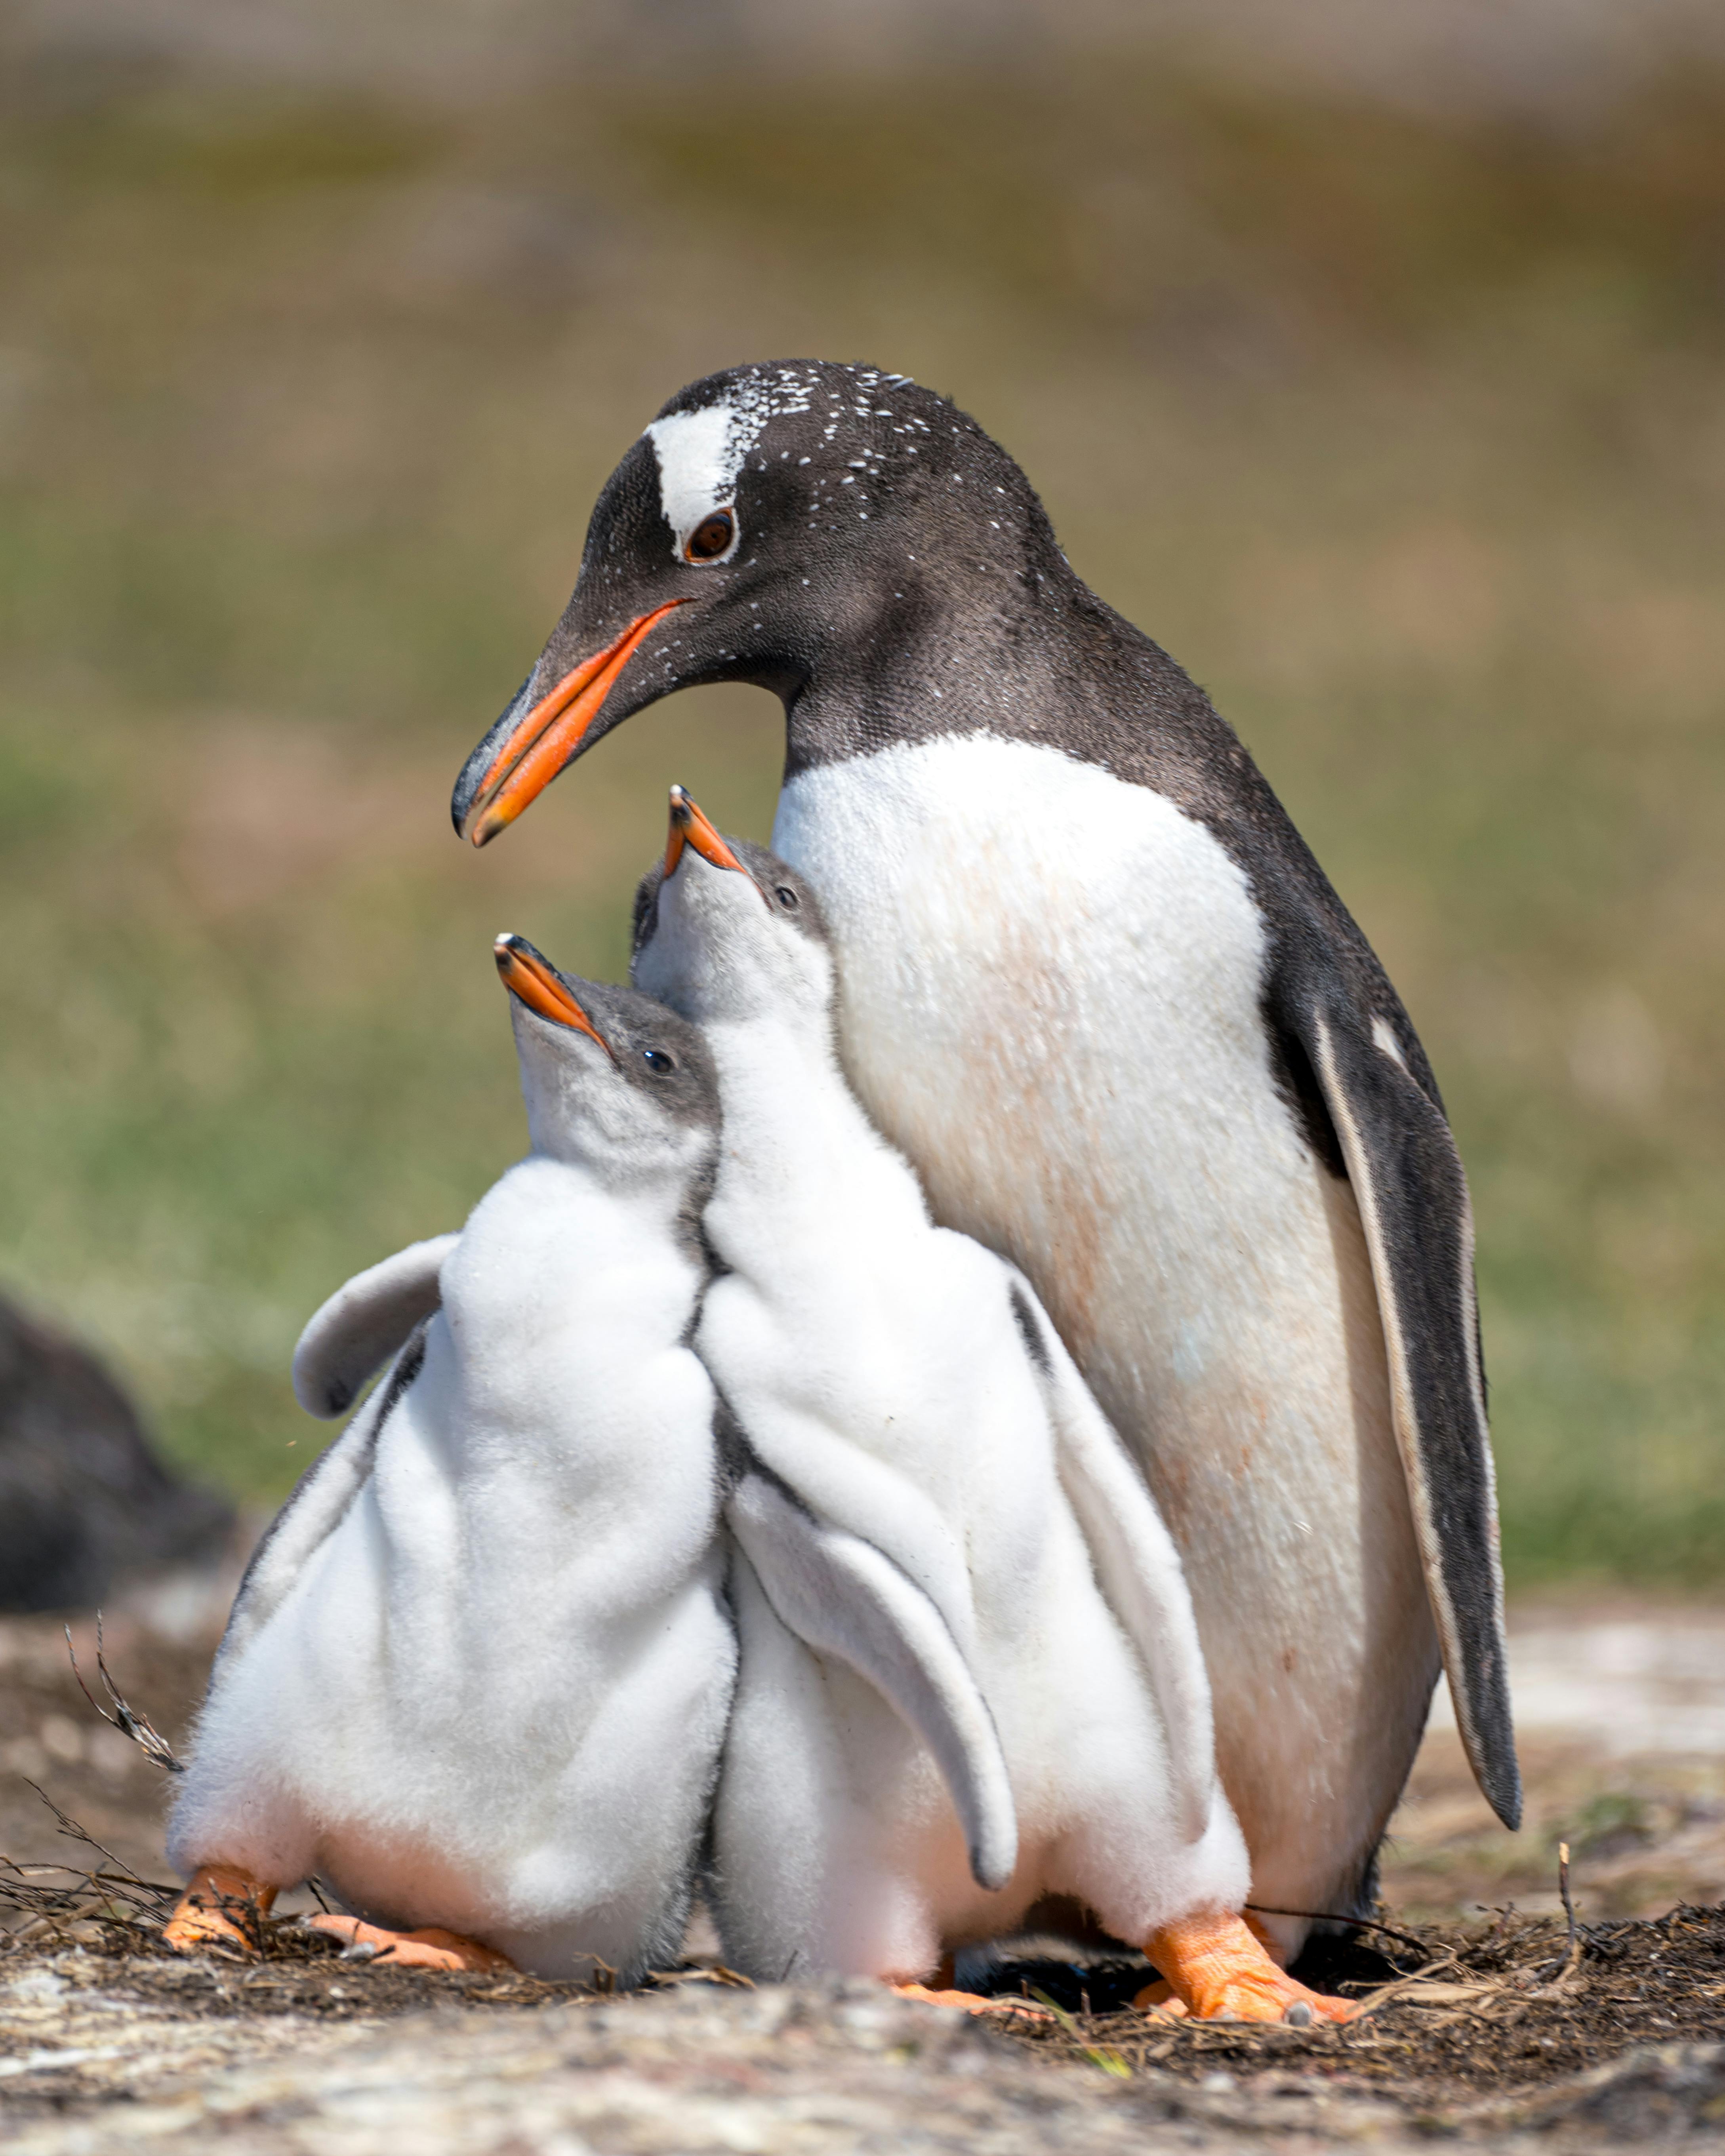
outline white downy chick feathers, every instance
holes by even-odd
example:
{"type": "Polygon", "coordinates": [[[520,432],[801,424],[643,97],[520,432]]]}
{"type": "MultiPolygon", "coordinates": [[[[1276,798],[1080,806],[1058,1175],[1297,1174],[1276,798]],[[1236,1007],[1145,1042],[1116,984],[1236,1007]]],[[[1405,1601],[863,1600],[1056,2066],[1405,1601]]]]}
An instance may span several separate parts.
{"type": "Polygon", "coordinates": [[[832,1032],[834,970],[813,891],[762,850],[731,841],[743,868],[721,868],[685,845],[673,875],[643,887],[633,978],[702,1024],[718,1074],[726,1133],[706,1231],[724,1269],[706,1297],[695,1343],[759,1457],[816,1515],[874,1543],[928,1594],[980,1681],[1009,1765],[1019,1822],[1018,1864],[1004,1891],[985,1892],[967,1866],[965,1841],[927,1748],[851,1674],[794,1640],[768,1584],[737,1567],[742,1672],[716,1810],[716,1914],[738,1967],[775,1975],[788,1964],[899,1977],[922,1974],[951,1947],[1008,1932],[1044,1894],[1077,1896],[1119,1937],[1136,1938],[1199,1908],[1239,1908],[1248,1890],[1245,1849],[1214,1774],[1208,1686],[1178,1558],[1153,1503],[1021,1276],[975,1242],[932,1224],[913,1173],[866,1120],[839,1070],[832,1032]]]}

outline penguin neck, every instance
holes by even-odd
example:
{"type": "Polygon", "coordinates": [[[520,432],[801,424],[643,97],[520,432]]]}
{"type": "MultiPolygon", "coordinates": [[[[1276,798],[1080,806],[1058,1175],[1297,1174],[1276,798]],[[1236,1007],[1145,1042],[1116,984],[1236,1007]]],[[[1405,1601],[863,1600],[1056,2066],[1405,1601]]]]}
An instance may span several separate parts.
{"type": "Polygon", "coordinates": [[[940,738],[988,737],[1036,744],[1163,793],[1231,845],[1242,791],[1255,823],[1280,814],[1255,767],[1202,689],[1153,640],[1107,606],[1052,550],[1012,571],[987,574],[980,591],[947,592],[901,628],[888,610],[875,609],[867,632],[819,653],[795,675],[771,681],[783,702],[787,724],[786,783],[819,767],[940,738]],[[1217,789],[1217,771],[1231,773],[1233,791],[1217,789]]]}
{"type": "MultiPolygon", "coordinates": [[[[787,1228],[804,1215],[822,1220],[831,1233],[831,1207],[842,1191],[846,1205],[856,1203],[870,1183],[886,1190],[914,1179],[870,1121],[842,1074],[829,1019],[778,1014],[742,1020],[709,1022],[705,1029],[720,1079],[725,1121],[715,1198],[706,1219],[724,1256],[736,1257],[724,1247],[732,1200],[740,1200],[749,1218],[772,1218],[787,1228]]],[[[798,1239],[788,1233],[781,1239],[788,1250],[798,1239]]]]}
{"type": "MultiPolygon", "coordinates": [[[[576,1146],[554,1126],[549,1133],[531,1127],[531,1149],[526,1160],[552,1172],[538,1179],[538,1188],[561,1214],[572,1218],[607,1217],[613,1209],[624,1209],[649,1232],[670,1235],[681,1241],[699,1206],[691,1192],[706,1188],[711,1180],[710,1152],[691,1132],[687,1149],[604,1143],[576,1146]]],[[[571,1246],[569,1263],[578,1269],[588,1261],[583,1238],[571,1246]]]]}
{"type": "MultiPolygon", "coordinates": [[[[694,1301],[706,1266],[699,1240],[699,1216],[709,1185],[688,1170],[641,1174],[630,1181],[535,1147],[481,1198],[442,1275],[443,1305],[459,1335],[483,1344],[475,1383],[507,1396],[533,1396],[536,1342],[579,1340],[585,1354],[608,1353],[619,1342],[629,1353],[632,1327],[645,1339],[661,1323],[672,1340],[680,1333],[694,1301]],[[634,1308],[619,1306],[620,1284],[634,1281],[634,1308]],[[669,1303],[643,1281],[673,1281],[669,1303]]],[[[495,1435],[495,1416],[484,1427],[495,1435]]]]}
{"type": "MultiPolygon", "coordinates": [[[[787,729],[786,780],[816,766],[872,752],[896,743],[953,734],[994,732],[1014,737],[1046,737],[1050,711],[1071,696],[1071,668],[1061,663],[1071,600],[1046,576],[1028,594],[1014,580],[1009,594],[988,588],[978,599],[968,595],[921,615],[907,634],[890,607],[880,609],[870,632],[819,655],[789,685],[777,684],[785,707],[787,729]]],[[[1068,569],[1062,582],[1083,591],[1068,569]]]]}

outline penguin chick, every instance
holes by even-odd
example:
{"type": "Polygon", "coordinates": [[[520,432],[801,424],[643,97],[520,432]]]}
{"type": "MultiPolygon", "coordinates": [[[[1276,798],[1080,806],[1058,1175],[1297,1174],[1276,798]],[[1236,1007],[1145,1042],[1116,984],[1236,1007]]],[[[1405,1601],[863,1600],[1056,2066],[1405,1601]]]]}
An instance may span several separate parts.
{"type": "Polygon", "coordinates": [[[1045,1897],[1075,1897],[1118,1938],[1142,1944],[1191,2012],[1278,2019],[1287,2007],[1346,2015],[1282,1974],[1240,1918],[1249,1875],[1244,1842],[1215,1773],[1209,1687],[1179,1560],[1160,1516],[1024,1279],[978,1243],[932,1224],[914,1173],[866,1119],[838,1066],[833,1018],[835,973],[815,893],[797,873],[757,846],[722,838],[678,788],[665,860],[638,895],[633,979],[702,1027],[717,1072],[725,1134],[705,1229],[720,1265],[696,1329],[696,1347],[759,1457],[808,1507],[885,1551],[933,1600],[981,1683],[1008,1761],[1019,1834],[1013,1876],[991,1893],[973,1879],[932,1762],[865,1686],[797,1640],[757,1559],[772,1556],[764,1522],[733,1511],[742,1669],[715,1811],[713,1902],[727,1955],[740,1969],[775,1977],[789,1965],[914,1980],[957,1948],[1013,1932],[1045,1897]]]}
{"type": "Polygon", "coordinates": [[[707,1270],[696,1224],[711,1176],[720,1121],[712,1068],[697,1029],[636,993],[567,979],[518,937],[502,937],[495,952],[511,1001],[532,1151],[484,1197],[440,1265],[440,1298],[345,1434],[314,1466],[252,1561],[218,1656],[168,1841],[172,1861],[195,1881],[169,1933],[182,1946],[222,1932],[222,1907],[318,1875],[356,1916],[324,1921],[402,1958],[588,1978],[607,1966],[625,1984],[679,1948],[735,1676],[735,1633],[723,1601],[713,1386],[687,1342],[707,1270]]]}

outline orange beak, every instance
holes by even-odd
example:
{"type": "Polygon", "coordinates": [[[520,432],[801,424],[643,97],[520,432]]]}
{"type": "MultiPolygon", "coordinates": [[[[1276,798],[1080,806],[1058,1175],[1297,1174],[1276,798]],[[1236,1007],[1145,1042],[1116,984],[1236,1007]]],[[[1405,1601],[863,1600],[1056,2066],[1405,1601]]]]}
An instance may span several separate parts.
{"type": "Polygon", "coordinates": [[[657,624],[685,600],[675,598],[636,619],[614,642],[578,666],[542,697],[511,733],[485,774],[462,822],[461,834],[480,847],[514,821],[547,786],[576,752],[628,661],[657,624]]]}
{"type": "Polygon", "coordinates": [[[670,823],[665,861],[665,874],[668,877],[675,872],[685,844],[716,867],[747,873],[741,862],[693,799],[680,786],[672,785],[670,793],[670,823]]]}
{"type": "Polygon", "coordinates": [[[493,952],[501,979],[511,993],[537,1014],[554,1023],[588,1034],[611,1055],[613,1051],[567,988],[533,948],[518,936],[506,933],[497,937],[493,952]]]}

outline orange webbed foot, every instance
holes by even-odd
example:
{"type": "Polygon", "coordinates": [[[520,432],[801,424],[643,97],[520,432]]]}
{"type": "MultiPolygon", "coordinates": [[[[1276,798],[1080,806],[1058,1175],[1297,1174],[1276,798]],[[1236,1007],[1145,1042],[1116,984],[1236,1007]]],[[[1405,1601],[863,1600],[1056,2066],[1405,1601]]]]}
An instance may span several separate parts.
{"type": "Polygon", "coordinates": [[[362,1949],[356,1958],[387,1959],[392,1967],[415,1967],[445,1971],[515,1973],[515,1966],[505,1955],[478,1942],[436,1927],[407,1933],[388,1930],[347,1914],[324,1913],[305,1920],[309,1928],[323,1931],[340,1939],[347,1950],[362,1949]]]}
{"type": "Polygon", "coordinates": [[[213,1948],[254,1954],[259,1952],[258,1921],[271,1907],[280,1889],[259,1881],[236,1866],[214,1865],[198,1867],[163,1931],[165,1943],[179,1953],[191,1953],[213,1948]]]}
{"type": "Polygon", "coordinates": [[[919,1982],[894,1983],[890,1987],[898,1996],[940,2006],[959,2010],[973,2015],[1002,2014],[1036,2020],[1050,2019],[1045,2010],[1019,1999],[972,1994],[952,1987],[933,1988],[919,1982]]]}
{"type": "Polygon", "coordinates": [[[1167,1989],[1153,1984],[1138,1994],[1133,2004],[1147,2010],[1181,2006],[1194,2019],[1221,2019],[1310,2025],[1319,2020],[1347,2021],[1358,2010],[1352,2002],[1312,1991],[1281,1969],[1240,1915],[1209,1914],[1189,1918],[1153,1933],[1143,1950],[1167,1980],[1167,1989]]]}
{"type": "Polygon", "coordinates": [[[1159,1979],[1144,1987],[1133,1997],[1132,2005],[1138,2011],[1177,2019],[1186,2018],[1189,2010],[1165,1979],[1159,1979]]]}

